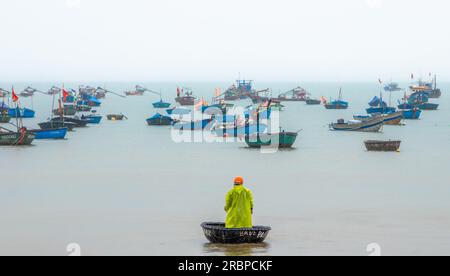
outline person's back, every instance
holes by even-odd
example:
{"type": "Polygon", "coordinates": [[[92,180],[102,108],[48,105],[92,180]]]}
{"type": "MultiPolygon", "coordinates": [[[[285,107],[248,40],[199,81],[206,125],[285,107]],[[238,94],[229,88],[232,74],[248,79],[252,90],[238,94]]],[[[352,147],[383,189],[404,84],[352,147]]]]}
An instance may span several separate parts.
{"type": "Polygon", "coordinates": [[[227,194],[226,198],[226,202],[225,211],[227,212],[226,227],[231,229],[242,228],[253,228],[252,220],[253,206],[254,204],[252,192],[248,189],[243,186],[243,179],[239,176],[235,181],[235,187],[227,194]]]}

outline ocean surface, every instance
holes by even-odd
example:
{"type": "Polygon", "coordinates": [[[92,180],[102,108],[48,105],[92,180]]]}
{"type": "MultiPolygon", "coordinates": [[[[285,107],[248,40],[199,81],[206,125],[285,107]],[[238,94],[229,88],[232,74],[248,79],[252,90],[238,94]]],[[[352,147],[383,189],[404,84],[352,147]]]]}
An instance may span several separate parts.
{"type": "MultiPolygon", "coordinates": [[[[280,113],[281,126],[288,131],[302,130],[294,149],[269,154],[246,148],[245,143],[174,143],[169,127],[148,127],[145,120],[157,112],[151,104],[160,98],[152,94],[124,99],[109,93],[98,110],[98,114],[123,113],[130,119],[116,122],[104,120],[100,124],[70,132],[66,141],[35,141],[32,147],[0,147],[0,255],[68,255],[67,244],[80,244],[81,255],[368,255],[367,246],[373,243],[379,244],[382,255],[450,255],[450,83],[439,83],[443,93],[438,111],[424,111],[420,120],[406,122],[405,126],[385,126],[382,134],[330,132],[328,124],[341,118],[352,119],[352,115],[364,114],[370,99],[381,92],[378,83],[273,83],[255,82],[256,89],[271,88],[274,95],[301,85],[318,98],[323,96],[336,98],[341,86],[344,98],[350,102],[350,109],[343,111],[325,110],[324,106],[308,106],[303,103],[286,103],[286,109],[280,113]],[[254,225],[268,225],[273,229],[264,245],[222,246],[208,244],[199,225],[206,221],[224,221],[225,194],[232,187],[234,176],[242,175],[255,197],[254,225]],[[399,139],[403,142],[399,153],[367,153],[363,143],[367,139],[399,139]]],[[[148,88],[162,92],[164,100],[174,102],[177,86],[191,87],[197,96],[210,99],[218,86],[224,90],[232,83],[140,83],[148,88]]],[[[36,109],[37,118],[23,120],[26,127],[33,128],[49,117],[52,104],[51,97],[38,94],[32,98],[22,99],[22,105],[36,109]]],[[[133,89],[135,83],[106,83],[107,88],[118,93],[133,89]]],[[[28,85],[47,91],[54,83],[16,83],[15,88],[18,93],[28,85]]],[[[392,93],[392,103],[403,96],[401,91],[392,93]]],[[[66,88],[77,88],[78,83],[66,83],[66,88]]],[[[9,88],[11,84],[1,83],[0,87],[9,88]]],[[[251,103],[244,101],[237,104],[244,106],[251,103]]],[[[96,86],[104,83],[89,83],[96,86]]]]}

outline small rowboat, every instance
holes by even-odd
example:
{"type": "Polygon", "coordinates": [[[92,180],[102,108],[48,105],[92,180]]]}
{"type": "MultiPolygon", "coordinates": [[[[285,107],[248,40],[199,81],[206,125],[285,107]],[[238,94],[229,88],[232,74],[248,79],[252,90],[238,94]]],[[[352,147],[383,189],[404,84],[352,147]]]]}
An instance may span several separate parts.
{"type": "Polygon", "coordinates": [[[401,145],[401,141],[365,141],[365,145],[368,151],[388,152],[394,152],[399,151],[400,145],[401,145]]]}
{"type": "Polygon", "coordinates": [[[16,146],[31,145],[31,144],[35,138],[35,134],[32,133],[27,131],[23,131],[25,132],[0,132],[0,146],[16,146]]]}
{"type": "Polygon", "coordinates": [[[109,114],[108,116],[107,114],[107,119],[110,120],[115,121],[119,120],[128,119],[125,115],[121,114],[109,114]]]}
{"type": "Polygon", "coordinates": [[[167,103],[162,100],[159,101],[152,104],[154,108],[159,108],[157,109],[161,108],[161,109],[165,108],[169,108],[171,105],[171,103],[167,103]]]}
{"type": "Polygon", "coordinates": [[[258,148],[270,146],[274,146],[273,143],[277,143],[277,148],[292,148],[297,138],[298,133],[290,132],[280,132],[282,133],[267,134],[263,134],[246,136],[245,141],[247,145],[251,148],[258,148]]]}
{"type": "Polygon", "coordinates": [[[30,132],[35,134],[35,139],[39,140],[44,139],[65,139],[66,135],[67,135],[68,129],[67,127],[63,128],[60,128],[40,130],[30,130],[30,132]]]}
{"type": "Polygon", "coordinates": [[[102,116],[98,115],[82,115],[81,118],[83,120],[87,120],[89,124],[100,124],[101,120],[102,120],[102,116]]]}
{"type": "Polygon", "coordinates": [[[226,229],[224,223],[202,223],[201,226],[203,230],[205,236],[211,243],[226,244],[234,244],[257,243],[263,243],[272,229],[269,227],[259,226],[255,226],[250,229],[226,229]]]}

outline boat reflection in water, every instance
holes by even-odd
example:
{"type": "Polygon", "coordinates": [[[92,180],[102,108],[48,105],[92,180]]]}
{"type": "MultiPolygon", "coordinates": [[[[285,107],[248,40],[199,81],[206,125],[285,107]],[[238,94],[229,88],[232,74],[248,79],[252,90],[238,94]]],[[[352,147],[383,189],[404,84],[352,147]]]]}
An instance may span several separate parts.
{"type": "Polygon", "coordinates": [[[271,247],[269,243],[249,244],[219,244],[207,243],[203,245],[203,253],[207,255],[214,255],[237,256],[263,256],[269,254],[270,249],[271,247]]]}

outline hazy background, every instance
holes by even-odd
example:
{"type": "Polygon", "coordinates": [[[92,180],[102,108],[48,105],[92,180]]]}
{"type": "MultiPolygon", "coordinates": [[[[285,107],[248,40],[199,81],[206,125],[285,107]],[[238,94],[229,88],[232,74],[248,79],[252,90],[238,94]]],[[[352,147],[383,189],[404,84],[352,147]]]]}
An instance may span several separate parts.
{"type": "Polygon", "coordinates": [[[308,1],[290,0],[229,0],[225,1],[205,0],[80,0],[0,0],[0,82],[13,81],[201,81],[234,80],[241,71],[242,76],[262,81],[376,81],[378,77],[389,79],[407,80],[410,73],[427,76],[430,71],[438,73],[441,80],[450,80],[448,68],[450,41],[449,1],[441,0],[312,0],[308,1]]]}

